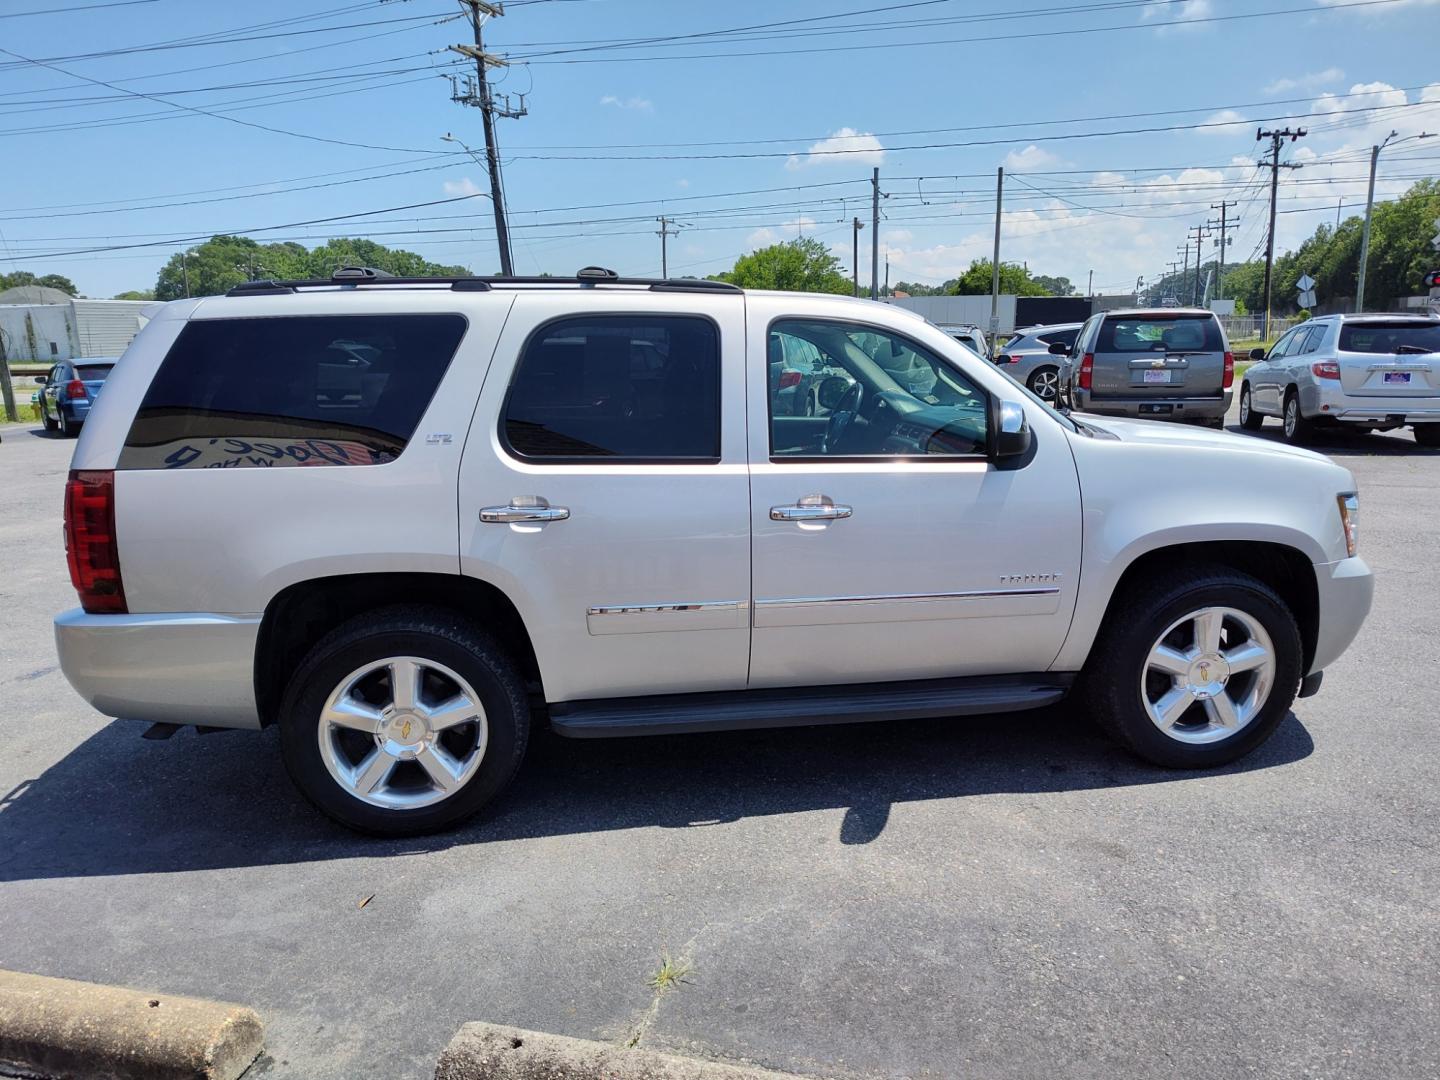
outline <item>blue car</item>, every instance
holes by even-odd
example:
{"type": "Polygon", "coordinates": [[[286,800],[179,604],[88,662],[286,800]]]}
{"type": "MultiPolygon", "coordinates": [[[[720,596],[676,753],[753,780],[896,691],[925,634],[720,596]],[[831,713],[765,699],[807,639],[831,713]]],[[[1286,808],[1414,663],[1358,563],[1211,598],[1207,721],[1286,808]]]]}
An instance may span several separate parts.
{"type": "Polygon", "coordinates": [[[85,420],[105,381],[118,358],[76,358],[57,362],[46,376],[38,376],[35,381],[44,387],[39,395],[40,416],[47,431],[58,431],[65,437],[74,437],[85,420]]]}

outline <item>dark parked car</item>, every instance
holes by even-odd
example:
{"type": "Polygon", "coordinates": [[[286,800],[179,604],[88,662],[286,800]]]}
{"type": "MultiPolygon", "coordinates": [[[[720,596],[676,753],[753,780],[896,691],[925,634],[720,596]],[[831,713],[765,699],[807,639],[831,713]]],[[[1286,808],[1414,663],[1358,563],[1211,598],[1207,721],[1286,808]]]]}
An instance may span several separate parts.
{"type": "Polygon", "coordinates": [[[89,358],[61,361],[54,365],[46,376],[37,376],[36,381],[44,387],[39,396],[40,414],[46,430],[53,431],[58,430],[66,437],[74,437],[85,420],[103,384],[118,358],[89,358]]]}

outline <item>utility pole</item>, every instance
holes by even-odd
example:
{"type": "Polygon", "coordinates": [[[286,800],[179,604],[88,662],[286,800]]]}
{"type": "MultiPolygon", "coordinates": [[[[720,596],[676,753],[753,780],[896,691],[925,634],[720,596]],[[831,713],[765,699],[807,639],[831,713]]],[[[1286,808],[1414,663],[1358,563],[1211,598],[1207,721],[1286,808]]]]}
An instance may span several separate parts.
{"type": "Polygon", "coordinates": [[[853,296],[859,298],[858,271],[858,234],[865,226],[856,215],[852,225],[852,270],[853,296]]]}
{"type": "Polygon", "coordinates": [[[997,170],[997,185],[994,236],[992,259],[992,284],[991,309],[989,330],[991,359],[998,353],[998,305],[1000,282],[1000,246],[1003,194],[1004,170],[1000,166],[997,170]]]}
{"type": "Polygon", "coordinates": [[[875,166],[872,173],[872,239],[871,279],[870,294],[872,300],[877,300],[879,296],[879,246],[878,242],[879,228],[879,203],[880,199],[879,176],[879,167],[875,166]]]}
{"type": "Polygon", "coordinates": [[[1223,277],[1225,265],[1225,254],[1226,248],[1231,242],[1228,235],[1229,231],[1238,228],[1238,223],[1228,222],[1227,217],[1228,208],[1239,205],[1236,201],[1226,201],[1222,199],[1221,204],[1211,204],[1211,210],[1220,210],[1220,219],[1218,224],[1212,220],[1207,224],[1213,229],[1218,228],[1219,236],[1215,243],[1219,250],[1216,284],[1216,295],[1217,299],[1223,298],[1223,277]]]}
{"type": "Polygon", "coordinates": [[[12,423],[19,420],[14,394],[11,375],[4,343],[4,333],[0,330],[0,399],[3,399],[3,406],[5,418],[12,423]]]}
{"type": "Polygon", "coordinates": [[[662,279],[668,279],[668,258],[667,243],[668,235],[679,235],[679,227],[671,228],[675,223],[662,214],[658,219],[660,227],[657,233],[661,238],[662,252],[662,279]]]}
{"type": "Polygon", "coordinates": [[[482,0],[458,0],[467,10],[473,33],[473,45],[453,45],[450,49],[474,60],[476,71],[474,77],[466,77],[463,91],[452,79],[452,100],[481,110],[488,170],[502,276],[514,276],[495,124],[496,117],[517,118],[527,114],[523,94],[518,108],[511,108],[508,94],[503,96],[502,105],[488,87],[487,74],[488,68],[507,66],[507,60],[484,51],[482,35],[482,16],[498,17],[504,14],[503,5],[482,0]]]}
{"type": "Polygon", "coordinates": [[[1306,135],[1306,130],[1300,127],[1293,131],[1288,126],[1282,130],[1264,131],[1257,129],[1256,140],[1261,142],[1266,138],[1271,139],[1271,151],[1270,160],[1262,160],[1258,164],[1271,169],[1271,184],[1269,218],[1266,246],[1266,258],[1263,289],[1264,297],[1264,309],[1262,319],[1262,341],[1268,341],[1271,316],[1274,248],[1279,169],[1283,168],[1297,169],[1303,166],[1292,164],[1281,164],[1279,160],[1281,144],[1287,137],[1292,143],[1306,135]]]}
{"type": "MultiPolygon", "coordinates": [[[[1363,308],[1374,197],[1374,192],[1379,154],[1384,148],[1397,138],[1398,132],[1393,130],[1380,145],[1372,145],[1367,200],[1362,235],[1362,242],[1357,284],[1357,294],[1355,302],[1355,312],[1362,312],[1363,308]]],[[[1423,133],[1397,140],[1403,142],[1409,139],[1422,139],[1432,137],[1430,133],[1423,133]]]]}
{"type": "MultiPolygon", "coordinates": [[[[1181,300],[1185,294],[1189,291],[1189,265],[1188,260],[1190,248],[1187,232],[1187,241],[1183,248],[1184,258],[1181,275],[1179,288],[1177,296],[1177,301],[1181,300]]],[[[1177,251],[1182,250],[1177,247],[1177,251]]]]}
{"type": "Polygon", "coordinates": [[[1195,247],[1197,258],[1195,278],[1192,294],[1192,306],[1201,307],[1201,283],[1203,252],[1203,243],[1208,227],[1208,223],[1204,225],[1198,225],[1191,228],[1195,233],[1195,247]]]}
{"type": "Polygon", "coordinates": [[[1087,298],[1093,297],[1093,277],[1094,273],[1093,268],[1089,270],[1089,274],[1087,288],[1087,298]]]}

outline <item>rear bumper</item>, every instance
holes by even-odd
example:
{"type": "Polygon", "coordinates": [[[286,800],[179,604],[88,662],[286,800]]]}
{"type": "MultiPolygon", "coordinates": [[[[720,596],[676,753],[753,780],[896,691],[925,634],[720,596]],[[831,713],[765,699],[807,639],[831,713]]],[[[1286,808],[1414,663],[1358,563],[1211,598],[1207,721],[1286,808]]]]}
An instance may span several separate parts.
{"type": "Polygon", "coordinates": [[[92,615],[75,608],[54,618],[55,636],[61,669],[75,690],[96,709],[107,715],[151,722],[257,729],[261,726],[254,691],[254,657],[261,616],[184,613],[128,615],[92,615]]]}
{"type": "Polygon", "coordinates": [[[1326,418],[1345,423],[1384,423],[1401,416],[1400,423],[1440,423],[1440,399],[1432,396],[1416,397],[1385,397],[1349,395],[1334,387],[1307,386],[1301,388],[1301,412],[1308,418],[1326,418]]]}
{"type": "Polygon", "coordinates": [[[1373,595],[1373,575],[1367,564],[1357,556],[1332,563],[1315,565],[1319,605],[1319,617],[1315,654],[1306,674],[1319,671],[1333,664],[1355,639],[1371,607],[1373,595]]]}
{"type": "Polygon", "coordinates": [[[1141,419],[1210,420],[1224,417],[1229,410],[1234,391],[1226,390],[1221,396],[1204,398],[1144,397],[1098,397],[1092,392],[1076,388],[1074,392],[1076,410],[1098,414],[1141,419]]]}
{"type": "Polygon", "coordinates": [[[92,403],[88,400],[67,400],[61,402],[60,408],[69,414],[73,422],[83,422],[88,416],[92,403]]]}

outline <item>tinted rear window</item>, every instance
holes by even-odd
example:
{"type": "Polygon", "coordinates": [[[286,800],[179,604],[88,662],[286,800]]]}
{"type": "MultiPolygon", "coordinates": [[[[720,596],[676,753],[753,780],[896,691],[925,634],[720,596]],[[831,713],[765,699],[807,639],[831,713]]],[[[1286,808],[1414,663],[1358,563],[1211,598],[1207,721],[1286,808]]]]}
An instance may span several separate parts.
{"type": "Polygon", "coordinates": [[[163,361],[142,402],[118,461],[122,469],[162,469],[384,464],[398,457],[415,431],[465,332],[466,320],[458,314],[409,314],[376,316],[302,316],[277,318],[196,320],[186,326],[163,361]]]}
{"type": "Polygon", "coordinates": [[[75,369],[77,377],[83,381],[103,381],[114,367],[110,364],[103,365],[77,365],[75,369]]]}
{"type": "Polygon", "coordinates": [[[1154,317],[1128,317],[1106,318],[1101,327],[1095,352],[1136,352],[1195,351],[1222,352],[1224,346],[1218,323],[1214,318],[1203,316],[1181,316],[1172,318],[1154,317]]]}
{"type": "Polygon", "coordinates": [[[515,368],[505,407],[503,433],[512,451],[523,457],[542,460],[605,458],[662,461],[716,461],[720,455],[720,361],[718,329],[708,319],[686,316],[626,315],[579,317],[552,322],[532,336],[515,368]]]}
{"type": "Polygon", "coordinates": [[[1388,354],[1421,350],[1428,352],[1440,352],[1440,324],[1421,324],[1396,321],[1381,323],[1343,323],[1339,334],[1339,349],[1343,351],[1388,354]]]}
{"type": "Polygon", "coordinates": [[[1037,335],[1039,341],[1044,344],[1063,343],[1067,348],[1073,346],[1079,332],[1079,327],[1037,335]]]}

